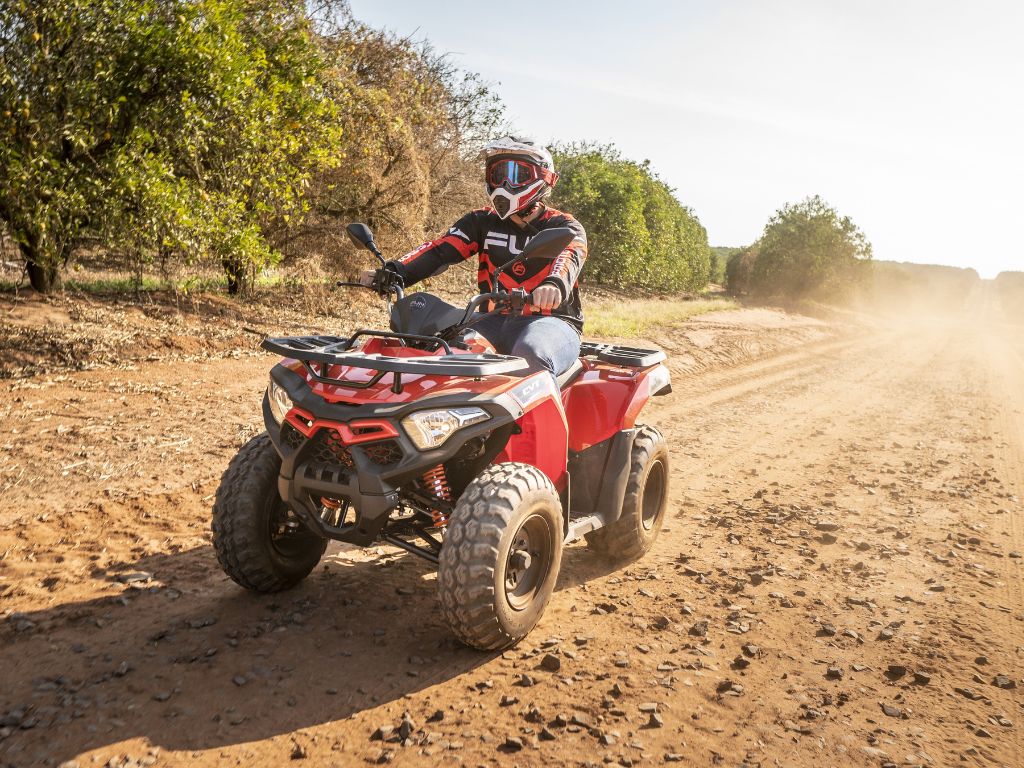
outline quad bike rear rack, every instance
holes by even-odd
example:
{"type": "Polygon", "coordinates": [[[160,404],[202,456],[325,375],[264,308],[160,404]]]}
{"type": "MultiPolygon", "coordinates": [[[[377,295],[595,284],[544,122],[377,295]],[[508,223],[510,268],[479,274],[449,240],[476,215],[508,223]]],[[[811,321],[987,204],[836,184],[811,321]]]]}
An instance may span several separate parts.
{"type": "Polygon", "coordinates": [[[487,353],[477,354],[453,354],[448,343],[438,337],[360,329],[349,337],[327,336],[266,337],[260,346],[267,351],[300,361],[317,382],[361,389],[373,386],[388,372],[394,376],[393,392],[402,392],[401,374],[476,377],[522,373],[527,373],[528,363],[520,357],[487,353]],[[367,336],[398,340],[403,347],[409,343],[430,344],[436,349],[443,349],[446,354],[403,357],[364,353],[353,348],[357,338],[367,336]],[[377,371],[376,375],[365,381],[356,381],[328,376],[329,366],[344,366],[377,371]]]}
{"type": "Polygon", "coordinates": [[[667,356],[663,351],[585,341],[581,345],[580,357],[591,357],[610,364],[625,367],[633,367],[644,368],[652,366],[665,360],[667,356]]]}

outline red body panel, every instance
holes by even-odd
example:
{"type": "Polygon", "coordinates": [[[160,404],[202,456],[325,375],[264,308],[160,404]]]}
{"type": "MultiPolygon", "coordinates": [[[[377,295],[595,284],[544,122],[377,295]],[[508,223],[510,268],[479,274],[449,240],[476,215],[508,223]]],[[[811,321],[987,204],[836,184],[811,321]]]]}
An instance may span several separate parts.
{"type": "Polygon", "coordinates": [[[345,445],[355,445],[399,436],[394,426],[386,420],[370,419],[355,420],[347,423],[342,423],[318,419],[294,405],[286,416],[287,421],[301,433],[308,438],[321,428],[330,428],[337,431],[345,445]]]}
{"type": "Polygon", "coordinates": [[[521,432],[512,436],[503,450],[495,459],[495,463],[506,462],[523,462],[538,468],[548,476],[560,492],[566,486],[568,426],[562,404],[550,375],[546,373],[538,373],[524,380],[522,386],[515,389],[512,394],[524,409],[524,414],[517,422],[521,432]]]}
{"type": "Polygon", "coordinates": [[[620,430],[633,428],[638,415],[651,396],[647,375],[657,366],[642,369],[616,366],[604,363],[584,360],[586,369],[562,395],[567,422],[570,426],[568,437],[568,449],[577,452],[608,439],[620,430]]]}

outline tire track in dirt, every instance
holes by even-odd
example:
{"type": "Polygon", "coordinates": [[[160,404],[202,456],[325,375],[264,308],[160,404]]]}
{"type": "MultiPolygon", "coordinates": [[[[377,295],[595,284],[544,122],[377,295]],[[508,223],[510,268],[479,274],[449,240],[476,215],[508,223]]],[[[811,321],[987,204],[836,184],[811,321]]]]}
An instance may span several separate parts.
{"type": "Polygon", "coordinates": [[[816,343],[794,352],[698,376],[686,371],[674,381],[673,386],[677,393],[671,406],[660,406],[656,402],[650,412],[661,416],[665,408],[670,408],[673,416],[719,405],[744,396],[754,389],[760,389],[784,383],[797,377],[812,375],[826,367],[837,357],[846,351],[857,348],[868,348],[874,340],[870,337],[816,343]]]}
{"type": "MultiPolygon", "coordinates": [[[[679,401],[652,412],[660,423],[673,422],[695,413],[703,416],[686,427],[688,434],[700,433],[702,425],[721,417],[713,410],[726,405],[741,410],[743,398],[768,398],[780,401],[782,409],[765,427],[748,430],[748,437],[733,445],[723,455],[715,455],[713,445],[710,452],[694,455],[673,473],[688,476],[718,472],[733,466],[778,439],[776,430],[784,425],[792,437],[800,436],[801,446],[825,463],[835,446],[828,440],[813,440],[817,427],[809,427],[811,422],[821,422],[823,409],[828,411],[831,432],[843,432],[854,415],[836,419],[841,410],[842,386],[838,392],[809,392],[815,388],[817,376],[827,369],[832,370],[867,350],[888,343],[888,337],[879,335],[827,345],[787,357],[789,361],[780,365],[760,364],[732,372],[731,383],[717,382],[711,392],[691,398],[682,393],[679,401]]],[[[846,378],[868,388],[890,374],[887,361],[871,359],[866,369],[846,378]]],[[[901,371],[901,377],[910,380],[942,353],[922,351],[923,359],[914,363],[911,371],[901,371]]],[[[670,434],[677,435],[679,428],[670,428],[670,434]]],[[[867,403],[858,398],[858,403],[867,408],[867,403]]]]}

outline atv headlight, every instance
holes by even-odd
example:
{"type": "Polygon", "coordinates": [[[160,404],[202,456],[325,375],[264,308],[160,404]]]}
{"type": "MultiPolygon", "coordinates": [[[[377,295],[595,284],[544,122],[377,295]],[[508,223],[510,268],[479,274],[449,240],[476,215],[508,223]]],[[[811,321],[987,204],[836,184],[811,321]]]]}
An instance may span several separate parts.
{"type": "Polygon", "coordinates": [[[477,407],[458,407],[449,409],[417,411],[404,418],[401,423],[406,433],[419,450],[423,451],[439,447],[456,431],[466,426],[484,421],[490,418],[487,412],[477,407]]]}
{"type": "Polygon", "coordinates": [[[284,421],[285,417],[294,405],[286,390],[271,377],[267,392],[270,408],[275,421],[280,425],[284,421]]]}

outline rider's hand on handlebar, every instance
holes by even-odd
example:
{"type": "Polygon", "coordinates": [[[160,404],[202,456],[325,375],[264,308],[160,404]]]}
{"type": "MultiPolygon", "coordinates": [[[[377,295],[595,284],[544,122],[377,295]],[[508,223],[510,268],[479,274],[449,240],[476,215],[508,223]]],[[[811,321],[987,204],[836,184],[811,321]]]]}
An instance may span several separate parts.
{"type": "Polygon", "coordinates": [[[363,285],[369,287],[373,286],[377,274],[377,270],[369,269],[368,270],[364,270],[358,279],[358,282],[363,285]]]}
{"type": "Polygon", "coordinates": [[[555,308],[561,303],[562,299],[561,291],[558,287],[551,285],[540,285],[532,291],[531,304],[535,307],[542,310],[550,310],[555,308]]]}
{"type": "Polygon", "coordinates": [[[401,297],[402,280],[396,270],[389,265],[376,270],[364,270],[358,280],[360,284],[373,289],[382,296],[387,296],[393,293],[401,297]]]}

